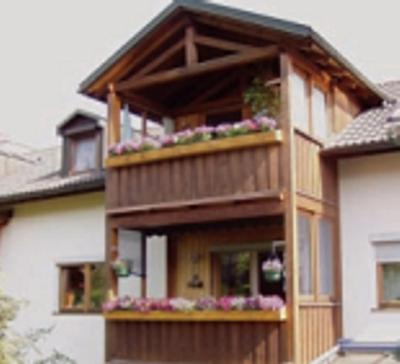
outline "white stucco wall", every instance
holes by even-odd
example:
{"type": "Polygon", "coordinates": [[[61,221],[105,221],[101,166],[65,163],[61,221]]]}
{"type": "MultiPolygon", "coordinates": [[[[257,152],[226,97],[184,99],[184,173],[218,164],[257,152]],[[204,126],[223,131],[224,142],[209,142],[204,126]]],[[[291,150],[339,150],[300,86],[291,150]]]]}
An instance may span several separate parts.
{"type": "Polygon", "coordinates": [[[46,352],[54,348],[76,360],[80,364],[104,364],[104,321],[100,315],[57,315],[58,301],[58,272],[55,264],[62,262],[87,261],[105,261],[104,193],[94,193],[78,196],[25,204],[18,206],[10,223],[0,233],[0,255],[1,285],[11,295],[28,301],[29,305],[23,309],[16,324],[17,329],[24,331],[31,329],[54,327],[53,331],[45,343],[46,352]]]}
{"type": "Polygon", "coordinates": [[[374,246],[373,241],[385,234],[400,237],[400,152],[341,160],[340,165],[340,207],[341,233],[343,260],[343,297],[344,319],[344,337],[368,341],[400,341],[400,312],[374,311],[377,306],[376,271],[374,246]]]}

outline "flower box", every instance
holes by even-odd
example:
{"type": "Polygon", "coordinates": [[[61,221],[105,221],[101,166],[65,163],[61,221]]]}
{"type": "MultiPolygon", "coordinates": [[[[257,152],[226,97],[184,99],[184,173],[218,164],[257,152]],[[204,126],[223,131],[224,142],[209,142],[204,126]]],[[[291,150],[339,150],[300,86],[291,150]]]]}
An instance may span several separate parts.
{"type": "Polygon", "coordinates": [[[277,310],[234,311],[202,311],[180,312],[151,311],[149,312],[125,311],[116,311],[104,313],[104,316],[107,321],[158,321],[181,322],[188,322],[192,321],[205,322],[283,322],[287,319],[286,308],[282,308],[277,310]]]}
{"type": "Polygon", "coordinates": [[[282,142],[282,135],[280,130],[271,130],[266,132],[261,132],[245,135],[214,140],[203,142],[199,142],[191,144],[168,147],[160,149],[108,157],[105,163],[107,167],[115,168],[137,164],[144,164],[163,160],[190,157],[195,155],[208,154],[241,149],[262,145],[278,143],[282,142]]]}

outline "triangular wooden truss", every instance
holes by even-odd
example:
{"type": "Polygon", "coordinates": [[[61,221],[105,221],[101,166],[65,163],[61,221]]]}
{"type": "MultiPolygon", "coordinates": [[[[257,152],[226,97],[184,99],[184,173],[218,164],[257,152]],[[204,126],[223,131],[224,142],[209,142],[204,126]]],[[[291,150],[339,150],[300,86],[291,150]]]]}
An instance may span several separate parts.
{"type": "Polygon", "coordinates": [[[198,34],[193,25],[186,25],[183,39],[179,40],[154,59],[125,80],[119,82],[114,86],[117,92],[129,91],[134,92],[149,87],[205,74],[223,69],[274,57],[278,54],[278,47],[274,45],[258,47],[251,45],[205,35],[198,34]],[[182,66],[160,71],[158,70],[162,65],[180,52],[183,52],[185,61],[182,66]],[[206,47],[215,49],[220,51],[223,55],[218,57],[206,60],[200,61],[199,56],[199,47],[206,47]]]}

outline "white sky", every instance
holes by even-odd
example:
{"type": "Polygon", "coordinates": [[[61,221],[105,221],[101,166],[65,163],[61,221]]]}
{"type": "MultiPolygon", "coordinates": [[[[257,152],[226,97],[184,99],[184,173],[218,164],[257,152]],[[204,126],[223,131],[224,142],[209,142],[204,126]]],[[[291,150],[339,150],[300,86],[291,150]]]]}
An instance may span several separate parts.
{"type": "MultiPolygon", "coordinates": [[[[169,0],[70,0],[66,1],[44,0],[0,0],[0,131],[16,140],[38,147],[53,145],[58,142],[55,133],[55,127],[64,117],[78,107],[105,113],[105,107],[76,93],[79,83],[101,63],[168,4],[169,0]]],[[[396,45],[399,29],[400,0],[223,0],[219,2],[311,25],[374,82],[400,78],[400,47],[396,45]]]]}

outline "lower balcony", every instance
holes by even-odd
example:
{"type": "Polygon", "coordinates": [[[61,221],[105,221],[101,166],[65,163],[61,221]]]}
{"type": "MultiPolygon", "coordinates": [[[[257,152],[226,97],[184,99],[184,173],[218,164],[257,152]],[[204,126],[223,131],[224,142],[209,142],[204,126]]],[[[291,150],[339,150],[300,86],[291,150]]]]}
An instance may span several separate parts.
{"type": "Polygon", "coordinates": [[[207,312],[183,313],[166,313],[162,312],[138,313],[115,312],[106,315],[107,335],[107,352],[111,363],[182,363],[249,364],[276,364],[281,363],[281,329],[287,315],[284,310],[271,312],[207,312]]]}

